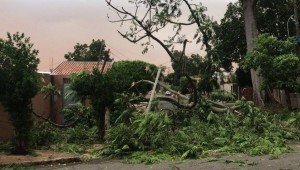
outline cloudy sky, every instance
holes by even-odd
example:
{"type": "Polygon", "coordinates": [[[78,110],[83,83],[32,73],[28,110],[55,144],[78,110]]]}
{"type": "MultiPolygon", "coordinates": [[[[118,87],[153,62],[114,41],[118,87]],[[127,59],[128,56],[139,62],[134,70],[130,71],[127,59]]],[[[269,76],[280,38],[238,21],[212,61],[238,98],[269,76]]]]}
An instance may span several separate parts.
{"type": "MultiPolygon", "coordinates": [[[[143,49],[139,44],[132,44],[120,36],[117,32],[120,25],[108,22],[107,15],[114,16],[114,14],[107,6],[104,0],[0,0],[0,38],[6,38],[6,32],[14,33],[17,32],[23,32],[26,36],[31,37],[31,41],[34,45],[34,48],[39,50],[39,57],[41,61],[39,68],[42,71],[47,71],[52,67],[56,67],[60,62],[64,61],[64,54],[72,50],[76,43],[85,43],[89,44],[94,39],[104,39],[108,48],[112,51],[111,55],[116,61],[121,60],[130,60],[139,59],[159,65],[170,65],[170,59],[158,44],[154,44],[154,48],[150,48],[148,53],[144,54],[141,53],[143,49]]],[[[234,2],[236,0],[195,0],[192,2],[197,2],[201,1],[203,5],[208,8],[207,15],[213,16],[214,20],[221,20],[226,9],[226,5],[230,2],[234,2]]],[[[188,45],[187,54],[197,53],[204,54],[200,49],[200,45],[188,45]]],[[[127,4],[125,0],[112,0],[115,4],[129,8],[133,8],[127,4]]],[[[162,32],[162,34],[167,34],[167,32],[162,32]]],[[[187,34],[190,32],[187,29],[187,34]]]]}

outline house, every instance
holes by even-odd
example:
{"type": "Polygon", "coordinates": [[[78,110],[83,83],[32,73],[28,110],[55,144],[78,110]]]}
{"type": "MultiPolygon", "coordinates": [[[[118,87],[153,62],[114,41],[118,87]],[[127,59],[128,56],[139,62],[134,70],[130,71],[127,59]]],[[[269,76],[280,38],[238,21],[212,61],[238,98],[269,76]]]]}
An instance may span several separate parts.
{"type": "MultiPolygon", "coordinates": [[[[45,116],[43,117],[48,117],[52,111],[52,119],[53,121],[59,124],[63,124],[63,116],[61,112],[66,105],[71,102],[65,98],[67,88],[70,82],[70,75],[75,73],[79,73],[83,71],[86,71],[90,73],[96,68],[102,71],[103,68],[103,73],[106,73],[112,66],[112,62],[106,62],[104,67],[102,62],[94,62],[72,61],[64,61],[59,65],[51,72],[39,72],[39,73],[43,79],[43,84],[46,85],[51,82],[53,86],[54,85],[61,91],[61,95],[54,96],[53,100],[49,97],[44,100],[44,95],[40,91],[32,100],[32,107],[34,112],[38,114],[45,116]]],[[[5,112],[4,108],[0,103],[0,141],[5,141],[10,140],[14,132],[14,129],[10,120],[9,119],[9,113],[5,112]]]]}
{"type": "MultiPolygon", "coordinates": [[[[70,101],[65,97],[67,93],[67,89],[70,83],[70,75],[75,73],[79,73],[83,71],[86,71],[90,73],[96,68],[97,68],[102,71],[103,63],[101,62],[91,62],[71,61],[64,61],[54,69],[51,73],[51,83],[57,87],[61,91],[61,95],[54,97],[53,106],[53,113],[55,122],[59,123],[63,123],[63,118],[61,113],[60,115],[60,113],[64,107],[71,103],[73,101],[70,101]]],[[[104,67],[103,69],[103,73],[104,73],[108,72],[106,71],[111,68],[112,64],[111,62],[107,62],[104,67]]]]}

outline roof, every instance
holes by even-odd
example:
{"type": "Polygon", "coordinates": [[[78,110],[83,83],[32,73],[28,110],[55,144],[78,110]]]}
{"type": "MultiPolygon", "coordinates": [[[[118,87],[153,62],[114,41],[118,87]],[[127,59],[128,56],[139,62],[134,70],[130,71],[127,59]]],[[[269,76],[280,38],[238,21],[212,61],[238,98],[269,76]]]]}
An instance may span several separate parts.
{"type": "MultiPolygon", "coordinates": [[[[101,70],[103,65],[103,62],[92,62],[74,61],[65,61],[63,62],[55,68],[51,74],[54,75],[69,75],[75,73],[79,73],[83,71],[86,71],[90,73],[94,70],[93,69],[98,67],[99,70],[101,70]]],[[[104,68],[103,73],[106,73],[108,69],[110,69],[112,66],[112,62],[106,62],[106,64],[104,68]]]]}

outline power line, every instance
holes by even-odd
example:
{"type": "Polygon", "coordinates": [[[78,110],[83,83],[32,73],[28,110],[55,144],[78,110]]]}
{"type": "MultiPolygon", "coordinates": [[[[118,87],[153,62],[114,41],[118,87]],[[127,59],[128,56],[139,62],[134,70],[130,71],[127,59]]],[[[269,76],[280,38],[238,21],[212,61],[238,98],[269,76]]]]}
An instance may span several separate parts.
{"type": "Polygon", "coordinates": [[[168,64],[173,62],[169,61],[161,64],[159,65],[163,65],[168,64]]]}
{"type": "Polygon", "coordinates": [[[115,54],[111,52],[110,51],[111,54],[121,60],[123,60],[115,54]]]}
{"type": "Polygon", "coordinates": [[[110,45],[106,43],[106,45],[107,45],[115,51],[123,56],[127,59],[129,60],[130,58],[125,55],[118,50],[113,47],[110,45]]]}

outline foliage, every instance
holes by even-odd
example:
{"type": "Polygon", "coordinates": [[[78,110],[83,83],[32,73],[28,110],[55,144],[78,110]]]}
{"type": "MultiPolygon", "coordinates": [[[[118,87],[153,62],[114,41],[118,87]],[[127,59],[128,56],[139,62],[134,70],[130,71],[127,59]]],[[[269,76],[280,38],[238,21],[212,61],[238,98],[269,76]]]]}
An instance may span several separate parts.
{"type": "MultiPolygon", "coordinates": [[[[200,3],[192,3],[187,0],[180,0],[176,1],[172,0],[160,1],[148,1],[144,0],[138,1],[130,1],[127,3],[134,5],[135,10],[139,11],[140,8],[145,9],[140,13],[134,12],[134,10],[130,10],[123,6],[118,6],[113,1],[106,0],[107,5],[117,14],[118,19],[112,19],[111,22],[118,22],[123,23],[120,25],[128,25],[128,30],[124,33],[118,31],[121,36],[132,43],[136,43],[141,42],[141,45],[146,47],[142,53],[148,52],[148,46],[152,46],[153,41],[159,44],[169,56],[172,61],[177,64],[175,71],[176,73],[174,77],[173,77],[177,87],[179,82],[182,72],[184,76],[188,76],[187,71],[194,72],[191,74],[198,73],[198,70],[192,68],[188,70],[187,59],[185,53],[186,47],[188,42],[192,42],[197,44],[201,42],[206,51],[204,73],[206,76],[206,80],[210,82],[209,76],[210,78],[215,70],[215,60],[212,58],[211,43],[213,35],[212,25],[216,24],[210,17],[205,14],[207,9],[200,3]],[[193,38],[194,41],[191,41],[180,31],[184,31],[182,27],[196,25],[196,29],[193,38]],[[157,36],[156,32],[161,32],[167,30],[168,34],[168,38],[161,37],[157,36]],[[179,44],[182,48],[181,52],[173,50],[179,46],[175,44],[179,44]],[[170,26],[173,26],[173,30],[169,30],[170,26]],[[124,23],[130,23],[128,24],[122,24],[124,23]]],[[[201,60],[199,56],[196,56],[197,60],[201,60]]],[[[211,89],[206,88],[207,90],[211,89]]],[[[188,79],[191,83],[190,79],[188,79]]]]}
{"type": "Polygon", "coordinates": [[[170,84],[180,86],[180,91],[184,94],[189,93],[188,89],[192,87],[186,77],[182,77],[185,75],[190,75],[198,77],[202,78],[201,79],[200,83],[198,85],[198,90],[201,91],[205,91],[210,92],[214,89],[220,88],[219,87],[217,83],[212,77],[217,68],[216,69],[216,64],[211,63],[211,62],[208,58],[204,58],[200,56],[197,54],[193,54],[189,57],[185,56],[181,56],[182,52],[176,51],[174,51],[173,54],[174,59],[172,63],[172,67],[174,71],[174,73],[170,75],[167,80],[169,80],[166,82],[172,83],[170,84]]]}
{"type": "Polygon", "coordinates": [[[87,125],[88,127],[92,127],[96,125],[95,119],[93,117],[93,109],[89,106],[85,106],[80,103],[76,103],[76,104],[69,105],[65,107],[62,111],[62,114],[64,118],[64,124],[68,125],[74,123],[75,121],[77,126],[79,124],[83,125],[87,125]]]}
{"type": "Polygon", "coordinates": [[[0,153],[10,152],[13,148],[13,146],[11,142],[6,142],[0,141],[0,153]]]}
{"type": "Polygon", "coordinates": [[[69,61],[100,61],[105,59],[107,61],[112,61],[109,57],[109,50],[105,50],[106,47],[105,42],[104,40],[99,40],[101,39],[95,40],[93,39],[90,45],[85,44],[81,44],[77,43],[74,47],[74,51],[73,52],[69,52],[63,57],[69,61]]]}
{"type": "Polygon", "coordinates": [[[299,132],[300,128],[300,112],[296,113],[298,112],[291,112],[287,120],[289,126],[293,128],[296,128],[299,132]]]}
{"type": "MultiPolygon", "coordinates": [[[[49,84],[43,86],[40,91],[41,91],[42,94],[44,94],[44,97],[42,98],[47,99],[49,96],[50,98],[50,106],[53,106],[53,102],[55,101],[55,97],[58,97],[56,96],[61,95],[61,91],[54,85],[53,86],[51,82],[47,83],[49,84]]],[[[50,107],[49,118],[51,118],[51,120],[55,120],[53,112],[54,108],[52,107],[50,107]]]]}
{"type": "MultiPolygon", "coordinates": [[[[147,80],[154,81],[158,69],[155,65],[151,64],[141,61],[135,60],[137,61],[124,61],[114,62],[114,63],[111,69],[107,72],[106,76],[108,77],[110,85],[111,86],[113,87],[113,92],[116,93],[122,93],[122,92],[130,90],[129,88],[131,87],[132,83],[136,82],[140,80],[147,80]]],[[[144,94],[153,88],[147,84],[145,85],[140,85],[139,84],[138,89],[133,89],[134,91],[135,92],[144,94]]]]}
{"type": "Polygon", "coordinates": [[[30,137],[30,131],[33,124],[31,110],[30,106],[31,102],[31,98],[35,96],[39,89],[39,84],[40,78],[37,72],[37,66],[40,60],[36,57],[39,51],[33,49],[33,44],[30,43],[30,38],[26,38],[24,34],[17,33],[12,35],[8,33],[8,40],[0,39],[0,81],[1,85],[0,90],[0,101],[4,106],[10,114],[10,118],[15,129],[16,153],[23,154],[27,152],[27,148],[25,148],[29,145],[30,137]]]}
{"type": "MultiPolygon", "coordinates": [[[[214,47],[214,55],[220,62],[222,67],[229,71],[232,67],[231,62],[239,62],[246,54],[246,39],[245,35],[243,9],[242,5],[239,1],[235,3],[228,3],[227,10],[220,24],[214,26],[215,35],[213,43],[214,47]]],[[[293,11],[289,10],[292,5],[292,1],[288,1],[276,0],[272,1],[266,0],[257,1],[256,10],[257,29],[259,33],[267,33],[276,37],[281,40],[285,39],[288,37],[287,33],[289,32],[291,36],[295,36],[295,29],[294,22],[291,20],[289,21],[290,16],[293,15],[293,11]],[[287,32],[287,24],[289,29],[287,32]]]]}
{"type": "Polygon", "coordinates": [[[64,145],[69,145],[91,144],[96,142],[97,134],[97,130],[95,120],[91,117],[93,117],[93,110],[89,107],[84,106],[78,103],[74,105],[70,105],[63,109],[62,113],[64,117],[64,123],[68,125],[72,123],[72,126],[63,128],[54,126],[51,123],[43,121],[35,121],[34,127],[32,131],[33,142],[32,143],[33,147],[36,148],[44,147],[48,148],[53,145],[59,145],[59,146],[52,146],[57,148],[61,148],[59,144],[64,145]]]}
{"type": "Polygon", "coordinates": [[[93,145],[98,142],[98,128],[95,126],[94,119],[92,119],[93,113],[90,107],[83,106],[82,104],[77,104],[73,105],[70,105],[64,109],[62,113],[64,116],[65,124],[72,124],[72,126],[66,127],[61,127],[53,126],[51,123],[43,121],[36,121],[33,128],[32,133],[33,140],[32,144],[32,148],[37,149],[48,149],[61,152],[66,152],[74,154],[93,154],[94,149],[93,145]],[[74,120],[77,122],[74,124],[74,120]]]}
{"type": "Polygon", "coordinates": [[[72,82],[70,86],[71,90],[72,90],[76,91],[77,95],[84,101],[84,99],[90,99],[92,107],[93,107],[94,113],[93,117],[96,122],[97,127],[98,125],[99,139],[103,141],[105,130],[105,107],[109,106],[112,101],[113,98],[111,94],[111,90],[112,86],[109,85],[107,77],[102,74],[99,70],[95,69],[91,75],[86,72],[79,73],[77,76],[72,77],[72,82]]]}
{"type": "Polygon", "coordinates": [[[262,86],[263,88],[270,87],[271,89],[276,88],[289,88],[293,90],[299,86],[297,79],[300,73],[300,61],[299,57],[295,53],[295,45],[292,39],[284,40],[279,40],[275,37],[271,36],[267,34],[263,34],[258,36],[256,40],[256,46],[253,51],[248,53],[244,60],[242,62],[242,66],[246,69],[255,69],[259,68],[259,74],[264,78],[262,86]]]}
{"type": "Polygon", "coordinates": [[[127,123],[131,122],[132,113],[136,111],[134,104],[130,103],[130,101],[135,100],[139,100],[144,96],[138,96],[133,93],[129,93],[123,92],[125,93],[121,93],[115,94],[115,98],[116,98],[113,104],[113,114],[110,115],[110,119],[111,125],[113,125],[123,123],[127,123]]]}
{"type": "MultiPolygon", "coordinates": [[[[106,74],[102,74],[99,70],[94,70],[92,74],[88,74],[87,72],[83,72],[72,77],[72,82],[70,86],[71,90],[75,90],[77,94],[84,102],[84,99],[90,99],[94,112],[94,118],[98,127],[100,140],[104,140],[105,126],[105,110],[108,108],[113,110],[113,106],[114,96],[117,93],[121,93],[126,90],[130,88],[132,83],[142,79],[153,80],[157,69],[155,66],[141,61],[122,61],[118,62],[115,62],[110,70],[108,70],[106,74]]],[[[143,93],[147,92],[150,88],[149,86],[145,86],[139,89],[138,93],[143,93]]]]}
{"type": "Polygon", "coordinates": [[[182,77],[181,76],[179,85],[181,94],[188,94],[189,92],[189,88],[190,90],[191,86],[188,81],[186,77],[182,77]]]}
{"type": "Polygon", "coordinates": [[[32,147],[38,149],[42,148],[45,149],[51,149],[65,151],[69,150],[70,151],[72,149],[67,148],[67,146],[72,146],[76,147],[76,145],[80,145],[84,144],[87,145],[95,143],[97,138],[97,130],[96,126],[90,127],[86,125],[82,124],[79,124],[73,127],[65,128],[61,129],[53,126],[47,122],[42,122],[38,121],[37,123],[36,121],[32,132],[33,139],[32,147]],[[61,147],[65,145],[66,148],[61,147]]]}
{"type": "Polygon", "coordinates": [[[178,159],[198,158],[200,156],[206,154],[208,150],[217,150],[223,152],[241,152],[253,155],[271,154],[276,155],[292,150],[287,145],[286,141],[292,137],[292,133],[284,131],[277,118],[269,113],[260,111],[258,108],[254,107],[252,102],[239,101],[238,103],[241,107],[239,111],[240,115],[228,114],[223,114],[219,115],[209,111],[210,108],[200,111],[206,107],[199,106],[191,113],[185,115],[184,111],[179,113],[181,122],[174,127],[172,123],[174,117],[170,116],[166,113],[156,112],[143,114],[137,113],[130,113],[130,121],[124,122],[117,124],[109,130],[106,137],[107,141],[106,147],[102,150],[101,154],[106,155],[129,158],[128,162],[138,162],[151,163],[165,159],[173,158],[178,159]],[[199,113],[209,113],[204,120],[199,113]],[[165,155],[162,157],[159,155],[165,155]]]}
{"type": "Polygon", "coordinates": [[[61,93],[59,89],[50,82],[48,85],[42,87],[41,90],[41,91],[44,95],[44,99],[45,99],[50,96],[59,95],[61,95],[61,93]]]}
{"type": "Polygon", "coordinates": [[[219,25],[215,25],[214,30],[215,32],[213,54],[215,59],[219,60],[221,68],[222,66],[227,71],[231,71],[232,67],[232,62],[236,62],[239,63],[240,59],[245,55],[247,50],[246,47],[246,39],[245,35],[244,24],[243,11],[239,2],[234,3],[229,3],[227,6],[227,10],[225,14],[223,19],[221,19],[221,23],[219,25]]]}
{"type": "Polygon", "coordinates": [[[202,73],[204,72],[205,64],[203,57],[202,57],[197,54],[193,54],[189,57],[185,55],[182,56],[183,51],[179,51],[175,50],[172,54],[174,58],[174,59],[172,62],[172,67],[174,71],[172,79],[174,80],[169,82],[175,85],[179,85],[180,81],[180,79],[183,75],[184,73],[191,76],[200,75],[200,71],[202,73]]]}
{"type": "Polygon", "coordinates": [[[132,154],[129,158],[124,161],[124,162],[134,164],[144,163],[145,164],[152,164],[158,162],[162,160],[172,160],[172,157],[170,155],[166,154],[156,154],[150,151],[151,152],[136,152],[132,154]]]}
{"type": "Polygon", "coordinates": [[[211,26],[213,23],[209,17],[205,13],[207,9],[200,3],[196,4],[192,4],[185,0],[181,0],[175,1],[171,0],[163,1],[148,1],[144,0],[140,1],[129,1],[128,4],[135,4],[136,10],[141,9],[139,8],[146,9],[144,13],[136,13],[131,10],[126,9],[126,7],[120,7],[112,2],[107,0],[106,2],[110,8],[118,14],[118,19],[112,19],[111,22],[121,22],[121,26],[128,25],[128,31],[125,33],[119,32],[121,36],[122,36],[132,43],[142,42],[141,45],[145,47],[143,53],[147,52],[149,46],[152,46],[151,39],[160,44],[173,61],[175,59],[172,54],[173,49],[176,47],[176,43],[182,44],[184,52],[187,41],[186,36],[181,34],[182,29],[184,26],[197,25],[194,36],[195,43],[199,43],[202,41],[204,46],[206,47],[206,51],[209,51],[211,47],[209,43],[212,36],[211,26]],[[159,32],[167,29],[168,31],[168,38],[165,39],[156,35],[155,32],[159,32]],[[169,26],[173,26],[173,31],[168,30],[169,26]],[[188,11],[183,12],[184,9],[188,9],[188,11]],[[130,24],[124,24],[122,23],[128,23],[130,24]]]}
{"type": "Polygon", "coordinates": [[[211,99],[216,101],[229,102],[235,102],[236,100],[236,95],[223,90],[216,90],[218,91],[213,91],[211,94],[211,99]]]}
{"type": "Polygon", "coordinates": [[[206,92],[208,93],[212,92],[212,91],[220,88],[218,83],[216,79],[209,75],[204,75],[206,74],[202,75],[200,83],[198,85],[198,90],[202,92],[206,92]]]}
{"type": "Polygon", "coordinates": [[[138,150],[147,151],[155,149],[158,146],[163,146],[168,139],[171,122],[167,114],[162,112],[161,114],[160,112],[156,113],[149,112],[144,114],[135,113],[133,119],[132,123],[132,127],[128,126],[124,123],[119,124],[115,127],[111,129],[106,137],[108,141],[112,144],[113,148],[108,148],[116,154],[119,154],[128,150],[138,150]],[[123,137],[124,133],[126,133],[126,137],[123,137]],[[138,140],[132,140],[136,138],[138,140]]]}
{"type": "Polygon", "coordinates": [[[236,75],[237,80],[237,84],[241,87],[252,87],[251,76],[251,75],[250,71],[245,71],[244,69],[240,68],[238,68],[235,73],[236,75]]]}

